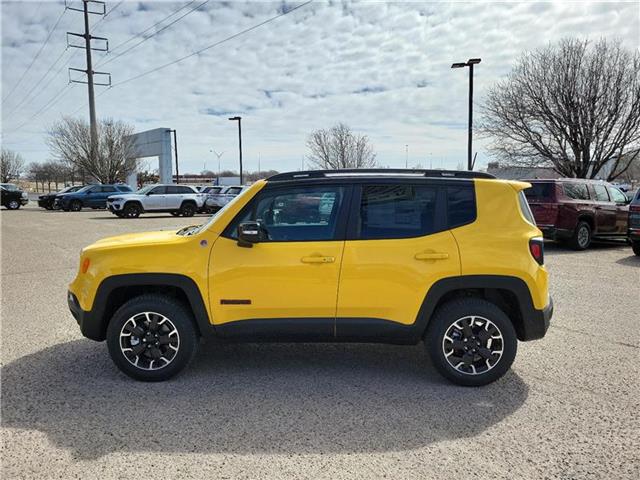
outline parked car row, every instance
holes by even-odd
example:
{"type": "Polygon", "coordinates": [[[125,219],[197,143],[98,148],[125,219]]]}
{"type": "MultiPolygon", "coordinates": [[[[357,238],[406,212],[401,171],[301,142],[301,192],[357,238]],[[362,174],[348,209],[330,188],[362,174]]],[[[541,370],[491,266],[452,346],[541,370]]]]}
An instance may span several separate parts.
{"type": "MultiPolygon", "coordinates": [[[[135,192],[127,185],[122,184],[108,185],[98,184],[93,185],[67,187],[58,192],[40,195],[38,201],[39,206],[48,210],[59,209],[76,212],[84,208],[107,209],[118,217],[125,218],[134,218],[149,212],[164,212],[189,217],[197,213],[214,213],[225,205],[247,187],[239,186],[206,186],[196,187],[188,185],[162,184],[148,185],[135,192]]],[[[29,201],[24,193],[24,202],[29,201]]]]}

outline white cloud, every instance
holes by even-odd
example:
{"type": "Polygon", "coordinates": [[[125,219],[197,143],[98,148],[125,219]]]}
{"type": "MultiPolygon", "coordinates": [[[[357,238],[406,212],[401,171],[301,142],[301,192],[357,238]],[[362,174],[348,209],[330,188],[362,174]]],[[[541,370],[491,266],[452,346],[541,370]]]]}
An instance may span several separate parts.
{"type": "MultiPolygon", "coordinates": [[[[237,144],[235,125],[226,119],[233,114],[243,115],[243,138],[247,168],[255,170],[260,152],[262,167],[283,170],[299,168],[308,132],[342,121],[371,137],[382,165],[404,166],[405,144],[409,144],[411,164],[453,167],[466,158],[467,70],[450,70],[450,63],[477,56],[483,59],[476,71],[476,104],[480,104],[486,89],[507,73],[519,54],[567,36],[620,38],[630,48],[637,48],[640,28],[637,4],[557,2],[538,3],[328,2],[319,1],[182,63],[106,91],[98,86],[97,110],[99,116],[119,118],[134,124],[140,130],[167,126],[178,130],[182,171],[199,171],[207,158],[209,168],[218,162],[209,149],[224,150],[223,168],[235,167],[237,144]]],[[[114,84],[161,65],[256,24],[276,14],[282,2],[211,2],[129,53],[98,68],[112,72],[114,84]]],[[[27,160],[39,161],[48,158],[43,132],[55,119],[78,110],[78,115],[87,115],[85,85],[73,85],[57,104],[15,133],[11,131],[33,115],[66,83],[66,67],[31,101],[12,112],[65,47],[64,32],[81,30],[81,13],[68,11],[32,70],[2,108],[3,144],[22,152],[27,160]]],[[[2,3],[2,97],[13,87],[41,45],[63,8],[61,2],[2,3]]],[[[107,36],[113,48],[187,3],[126,1],[97,26],[97,35],[107,36]]],[[[71,66],[83,68],[83,52],[67,53],[71,66]]],[[[109,55],[95,54],[96,65],[137,43],[137,39],[109,55]]],[[[481,161],[487,161],[483,141],[475,142],[481,161]]],[[[115,0],[107,2],[107,10],[117,4],[115,0]]]]}

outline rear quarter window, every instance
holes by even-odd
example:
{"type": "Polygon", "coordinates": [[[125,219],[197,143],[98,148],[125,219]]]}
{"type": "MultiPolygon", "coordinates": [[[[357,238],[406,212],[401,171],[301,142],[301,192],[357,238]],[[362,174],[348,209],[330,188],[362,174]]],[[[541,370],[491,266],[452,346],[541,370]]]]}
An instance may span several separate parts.
{"type": "Polygon", "coordinates": [[[543,182],[539,183],[531,183],[532,187],[525,190],[525,194],[526,198],[530,201],[541,201],[550,200],[554,197],[555,184],[551,182],[543,182]]]}
{"type": "Polygon", "coordinates": [[[447,206],[448,228],[454,228],[471,223],[476,220],[476,205],[474,188],[470,185],[462,185],[460,186],[451,186],[447,187],[447,206]]]}

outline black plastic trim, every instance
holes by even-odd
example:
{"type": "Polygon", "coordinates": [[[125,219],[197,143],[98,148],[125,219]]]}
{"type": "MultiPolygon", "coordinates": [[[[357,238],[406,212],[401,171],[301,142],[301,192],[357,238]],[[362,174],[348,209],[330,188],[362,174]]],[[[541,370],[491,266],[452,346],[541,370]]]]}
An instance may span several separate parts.
{"type": "Polygon", "coordinates": [[[204,336],[214,335],[221,338],[236,341],[313,342],[362,342],[404,344],[416,344],[423,338],[430,320],[439,304],[447,294],[458,291],[463,294],[474,290],[495,289],[507,290],[517,298],[521,321],[517,331],[519,340],[524,341],[542,338],[548,329],[553,312],[552,300],[543,310],[535,310],[529,290],[525,282],[517,277],[485,275],[464,276],[444,278],[435,283],[427,293],[414,323],[408,326],[391,320],[375,318],[292,318],[250,319],[235,321],[213,326],[210,322],[204,302],[196,285],[189,277],[176,274],[147,273],[120,275],[107,278],[100,284],[92,310],[87,312],[82,310],[72,293],[68,295],[69,308],[76,319],[84,336],[97,341],[104,340],[109,319],[106,315],[108,297],[116,288],[143,286],[167,286],[179,288],[185,293],[194,314],[200,333],[204,336]]]}
{"type": "Polygon", "coordinates": [[[74,305],[69,294],[69,308],[78,322],[85,337],[98,341],[105,341],[107,325],[111,318],[106,318],[109,297],[115,289],[125,287],[141,287],[145,286],[160,287],[174,287],[179,289],[184,293],[188,300],[201,335],[208,336],[215,334],[215,328],[209,321],[209,317],[203,299],[197,286],[192,279],[184,275],[160,273],[146,273],[142,274],[125,274],[108,277],[100,283],[94,301],[92,309],[88,312],[81,309],[76,300],[74,305]]]}

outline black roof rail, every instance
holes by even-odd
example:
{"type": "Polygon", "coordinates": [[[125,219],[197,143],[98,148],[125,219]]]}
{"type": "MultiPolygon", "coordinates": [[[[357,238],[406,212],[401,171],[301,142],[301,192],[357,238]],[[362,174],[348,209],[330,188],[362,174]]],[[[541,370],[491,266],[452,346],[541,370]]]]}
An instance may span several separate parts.
{"type": "Polygon", "coordinates": [[[349,169],[327,170],[319,170],[299,171],[280,173],[272,176],[267,179],[269,181],[277,181],[298,180],[318,178],[324,178],[332,176],[365,175],[412,175],[433,178],[451,178],[472,179],[476,178],[491,179],[497,178],[490,174],[484,172],[449,170],[409,169],[400,169],[378,168],[376,169],[349,169]]]}

